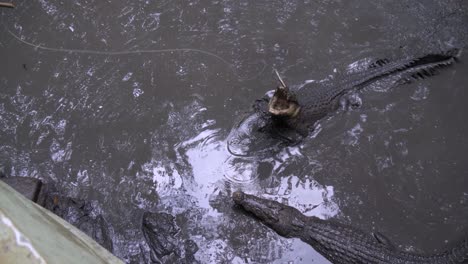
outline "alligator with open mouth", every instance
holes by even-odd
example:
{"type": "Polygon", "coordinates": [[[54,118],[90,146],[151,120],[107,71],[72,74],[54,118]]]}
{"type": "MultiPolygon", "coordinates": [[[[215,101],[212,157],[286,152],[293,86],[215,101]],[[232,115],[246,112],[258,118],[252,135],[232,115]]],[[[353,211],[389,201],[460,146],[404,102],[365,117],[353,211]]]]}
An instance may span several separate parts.
{"type": "Polygon", "coordinates": [[[389,241],[386,237],[379,233],[372,235],[351,226],[331,220],[323,220],[316,217],[309,217],[302,214],[297,209],[272,200],[264,199],[238,191],[233,194],[233,201],[246,211],[252,214],[264,224],[271,228],[280,235],[289,238],[298,238],[310,245],[327,259],[336,264],[363,263],[387,263],[398,264],[403,263],[414,264],[418,263],[435,264],[443,264],[468,263],[468,239],[466,239],[455,247],[442,253],[434,255],[421,255],[397,250],[389,241]]]}
{"type": "Polygon", "coordinates": [[[309,134],[318,120],[335,111],[350,98],[350,94],[363,88],[376,81],[389,77],[396,77],[400,81],[408,81],[412,79],[421,79],[435,74],[439,69],[455,62],[460,53],[459,49],[453,49],[437,54],[430,54],[418,58],[406,59],[392,62],[385,59],[372,63],[367,70],[349,75],[339,81],[334,81],[315,83],[309,83],[301,86],[289,88],[277,73],[280,84],[272,96],[266,96],[256,101],[253,107],[253,113],[244,118],[231,132],[228,138],[228,148],[231,153],[238,156],[247,156],[248,152],[255,153],[274,146],[296,143],[309,134]]]}

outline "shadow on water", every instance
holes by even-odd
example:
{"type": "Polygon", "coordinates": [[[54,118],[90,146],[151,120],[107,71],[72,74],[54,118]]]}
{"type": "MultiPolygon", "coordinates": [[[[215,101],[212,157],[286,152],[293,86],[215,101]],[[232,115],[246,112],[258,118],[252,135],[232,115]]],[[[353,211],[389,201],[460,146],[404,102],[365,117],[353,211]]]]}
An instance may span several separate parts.
{"type": "MultiPolygon", "coordinates": [[[[432,78],[397,87],[391,78],[373,84],[358,95],[364,104],[359,108],[339,112],[320,121],[320,132],[294,146],[283,146],[274,151],[247,157],[233,156],[226,147],[230,130],[248,113],[253,101],[276,86],[271,69],[278,68],[292,85],[342,77],[347,73],[366,69],[375,59],[412,57],[453,47],[465,48],[468,34],[467,5],[462,1],[417,1],[409,4],[384,1],[167,1],[153,2],[118,0],[110,4],[99,1],[60,3],[40,0],[21,3],[13,10],[2,10],[0,33],[0,155],[3,164],[9,164],[13,176],[33,176],[55,185],[64,195],[94,201],[96,211],[102,214],[111,227],[114,254],[128,262],[143,263],[150,261],[150,249],[141,230],[143,212],[165,212],[173,215],[178,229],[174,240],[196,242],[198,249],[193,257],[201,263],[324,263],[326,261],[312,249],[298,240],[282,238],[234,209],[229,195],[238,189],[292,205],[306,214],[326,218],[337,218],[366,230],[379,230],[403,249],[431,252],[458,238],[466,227],[468,196],[464,150],[468,148],[466,117],[466,55],[462,54],[461,62],[432,78]]],[[[181,250],[172,256],[164,256],[161,261],[180,260],[185,253],[181,250]]]]}

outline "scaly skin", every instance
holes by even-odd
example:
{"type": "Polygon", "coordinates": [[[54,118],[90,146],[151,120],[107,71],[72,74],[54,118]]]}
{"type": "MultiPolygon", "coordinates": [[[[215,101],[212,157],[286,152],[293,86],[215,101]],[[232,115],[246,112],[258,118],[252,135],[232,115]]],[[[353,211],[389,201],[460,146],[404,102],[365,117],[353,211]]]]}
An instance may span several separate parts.
{"type": "Polygon", "coordinates": [[[378,64],[362,72],[346,76],[339,83],[311,83],[292,91],[290,97],[297,98],[297,102],[301,107],[301,111],[300,115],[317,120],[338,108],[339,102],[342,96],[351,91],[360,89],[373,82],[391,75],[400,74],[402,78],[413,78],[418,79],[433,75],[436,69],[453,63],[459,54],[458,49],[453,49],[444,53],[438,54],[431,54],[415,59],[408,59],[391,62],[380,60],[378,64]]]}
{"type": "MultiPolygon", "coordinates": [[[[228,140],[228,149],[235,155],[244,153],[237,153],[234,149],[250,149],[248,137],[256,138],[252,143],[259,145],[262,138],[266,141],[272,138],[277,138],[287,143],[297,143],[312,130],[316,122],[327,115],[336,111],[347,94],[365,87],[371,83],[386,77],[397,76],[399,80],[419,79],[434,75],[437,69],[453,63],[459,55],[459,50],[453,49],[441,54],[431,54],[414,59],[408,59],[391,62],[384,60],[379,61],[372,67],[362,72],[345,76],[339,81],[332,80],[328,82],[307,84],[300,87],[278,87],[273,98],[265,97],[256,101],[253,106],[254,110],[251,117],[246,118],[233,129],[228,140]],[[252,131],[245,131],[248,127],[252,131]]],[[[264,144],[266,148],[272,144],[264,144]]]]}
{"type": "Polygon", "coordinates": [[[441,254],[424,256],[396,250],[390,245],[380,242],[373,236],[351,226],[330,220],[323,220],[316,217],[308,217],[302,214],[297,209],[272,200],[264,199],[238,191],[233,194],[233,198],[234,202],[246,211],[251,213],[264,224],[270,227],[280,235],[289,238],[299,238],[310,245],[321,254],[333,263],[338,264],[361,263],[394,263],[398,264],[403,263],[422,263],[431,264],[468,263],[468,240],[465,240],[456,247],[441,254]]]}
{"type": "Polygon", "coordinates": [[[338,106],[340,97],[352,90],[358,90],[377,80],[391,75],[400,73],[406,76],[414,78],[422,78],[433,75],[434,68],[444,66],[452,63],[458,54],[458,50],[452,50],[443,54],[432,54],[416,59],[410,59],[393,62],[389,62],[381,66],[368,69],[367,71],[350,76],[337,85],[332,86],[311,84],[304,87],[297,91],[297,97],[301,106],[303,106],[303,114],[307,116],[314,116],[336,110],[338,106]]]}

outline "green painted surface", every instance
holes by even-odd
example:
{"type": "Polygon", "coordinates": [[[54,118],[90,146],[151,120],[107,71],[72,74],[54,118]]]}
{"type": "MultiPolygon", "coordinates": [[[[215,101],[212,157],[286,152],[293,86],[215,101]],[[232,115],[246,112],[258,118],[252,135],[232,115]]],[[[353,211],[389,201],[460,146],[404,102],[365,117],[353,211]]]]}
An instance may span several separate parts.
{"type": "Polygon", "coordinates": [[[114,256],[85,234],[52,213],[28,200],[4,183],[0,181],[0,263],[67,263],[71,264],[76,263],[124,263],[114,256]]]}

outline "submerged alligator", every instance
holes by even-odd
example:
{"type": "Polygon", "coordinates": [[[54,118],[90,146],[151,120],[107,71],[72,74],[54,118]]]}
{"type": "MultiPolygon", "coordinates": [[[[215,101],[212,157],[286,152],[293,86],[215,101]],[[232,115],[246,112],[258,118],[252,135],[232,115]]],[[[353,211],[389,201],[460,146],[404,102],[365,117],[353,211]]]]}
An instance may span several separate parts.
{"type": "Polygon", "coordinates": [[[302,214],[296,209],[278,202],[261,198],[238,191],[233,194],[233,198],[234,202],[246,211],[251,213],[263,223],[271,228],[280,235],[289,238],[298,238],[310,245],[321,254],[333,263],[337,264],[360,263],[414,263],[440,264],[445,263],[468,263],[468,240],[466,239],[455,247],[449,250],[439,254],[426,256],[396,250],[385,236],[378,233],[373,236],[350,226],[330,220],[323,220],[316,217],[308,217],[302,214]]]}
{"type": "Polygon", "coordinates": [[[434,75],[438,69],[451,64],[456,60],[460,53],[458,49],[454,49],[438,54],[431,54],[414,59],[408,59],[392,62],[388,60],[379,60],[369,66],[366,71],[350,75],[340,82],[311,83],[289,89],[277,72],[280,84],[271,97],[267,96],[256,101],[253,107],[253,113],[242,120],[231,132],[228,138],[228,148],[231,153],[238,156],[242,156],[249,152],[257,152],[267,146],[270,147],[275,145],[297,143],[311,131],[318,120],[337,110],[342,103],[346,100],[349,94],[361,89],[374,82],[386,77],[396,76],[401,80],[419,79],[434,75]]]}

